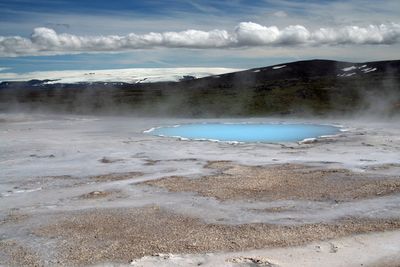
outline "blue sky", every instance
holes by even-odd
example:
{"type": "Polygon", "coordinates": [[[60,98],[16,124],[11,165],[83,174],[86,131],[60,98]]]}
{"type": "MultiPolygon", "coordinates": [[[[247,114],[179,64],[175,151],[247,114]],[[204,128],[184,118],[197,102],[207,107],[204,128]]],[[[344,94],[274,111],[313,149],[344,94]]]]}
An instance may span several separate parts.
{"type": "Polygon", "coordinates": [[[322,58],[352,61],[362,61],[386,59],[399,59],[400,0],[356,0],[342,1],[312,0],[308,1],[290,0],[275,1],[271,0],[200,0],[178,1],[159,0],[137,1],[132,0],[114,1],[20,0],[0,1],[0,72],[25,72],[47,70],[100,69],[146,67],[194,67],[199,66],[249,68],[303,59],[322,58]],[[321,37],[320,27],[329,29],[330,35],[321,37]],[[158,40],[147,34],[156,32],[158,40]],[[108,37],[102,41],[97,40],[102,36],[108,37]],[[136,34],[132,42],[132,33],[136,34]],[[351,27],[358,27],[355,32],[351,27]]]}

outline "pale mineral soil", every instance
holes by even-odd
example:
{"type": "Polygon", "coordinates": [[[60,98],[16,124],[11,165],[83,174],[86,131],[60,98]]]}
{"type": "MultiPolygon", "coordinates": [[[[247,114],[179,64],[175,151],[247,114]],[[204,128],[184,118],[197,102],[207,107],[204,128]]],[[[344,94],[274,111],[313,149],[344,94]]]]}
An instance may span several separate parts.
{"type": "Polygon", "coordinates": [[[248,250],[245,252],[228,252],[197,254],[160,254],[152,256],[146,256],[133,261],[131,265],[144,267],[155,266],[163,267],[172,266],[180,267],[183,266],[228,266],[233,267],[256,266],[268,266],[273,267],[282,266],[300,266],[304,267],[327,266],[356,267],[356,266],[377,267],[398,267],[400,260],[400,253],[399,246],[400,232],[395,231],[366,234],[361,234],[325,241],[313,242],[307,245],[279,248],[272,248],[253,250],[248,250]]]}
{"type": "Polygon", "coordinates": [[[98,117],[13,114],[0,114],[0,265],[44,265],[131,264],[139,266],[297,266],[300,261],[302,266],[397,266],[400,249],[400,124],[395,121],[288,119],[243,119],[199,120],[177,119],[143,119],[124,117],[98,117]],[[152,136],[142,132],[152,127],[193,122],[197,121],[235,121],[328,123],[342,126],[347,130],[337,136],[324,138],[311,143],[251,144],[231,144],[202,141],[188,141],[152,136]]]}

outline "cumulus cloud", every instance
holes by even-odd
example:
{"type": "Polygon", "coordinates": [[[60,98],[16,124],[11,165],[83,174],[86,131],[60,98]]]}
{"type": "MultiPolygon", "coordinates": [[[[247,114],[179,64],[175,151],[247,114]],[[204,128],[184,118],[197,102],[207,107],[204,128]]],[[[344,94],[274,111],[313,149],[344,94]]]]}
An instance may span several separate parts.
{"type": "Polygon", "coordinates": [[[387,25],[383,24],[381,25],[369,25],[368,27],[348,26],[336,30],[329,28],[322,28],[313,33],[313,41],[317,43],[324,44],[334,44],[332,45],[341,44],[392,44],[400,42],[400,24],[393,24],[387,25]]]}
{"type": "Polygon", "coordinates": [[[279,28],[275,26],[265,26],[251,22],[241,22],[230,32],[224,30],[216,29],[211,31],[189,30],[178,32],[152,32],[145,34],[137,34],[133,33],[122,36],[117,35],[99,36],[81,36],[64,33],[58,33],[52,29],[43,27],[34,29],[30,37],[26,38],[19,36],[0,36],[0,56],[4,57],[9,56],[38,55],[66,54],[88,52],[115,52],[138,49],[148,49],[157,47],[176,48],[195,48],[199,49],[218,48],[229,48],[253,46],[307,46],[330,45],[362,45],[366,44],[370,45],[391,44],[400,43],[400,24],[393,23],[389,24],[371,25],[366,27],[354,26],[346,26],[338,28],[321,28],[313,31],[301,25],[293,25],[283,28],[279,28]]]}

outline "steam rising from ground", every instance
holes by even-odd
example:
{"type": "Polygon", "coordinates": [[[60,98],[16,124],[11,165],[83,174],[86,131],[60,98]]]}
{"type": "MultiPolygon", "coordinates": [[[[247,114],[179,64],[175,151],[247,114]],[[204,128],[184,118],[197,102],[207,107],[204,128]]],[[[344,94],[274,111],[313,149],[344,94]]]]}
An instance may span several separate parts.
{"type": "Polygon", "coordinates": [[[0,56],[46,55],[79,53],[84,52],[111,52],[160,47],[173,48],[196,48],[200,49],[219,48],[228,48],[252,46],[290,46],[305,45],[309,46],[353,44],[364,45],[394,44],[400,42],[400,24],[393,23],[389,24],[371,25],[364,27],[350,25],[337,28],[322,28],[315,30],[308,29],[301,25],[291,25],[281,29],[275,26],[265,26],[250,22],[240,22],[231,33],[227,30],[217,29],[209,31],[204,31],[193,29],[177,32],[152,32],[144,34],[131,33],[124,36],[115,35],[101,36],[82,36],[66,33],[58,33],[52,29],[43,27],[35,28],[29,38],[18,36],[0,36],[0,56]]]}
{"type": "Polygon", "coordinates": [[[202,68],[190,69],[154,69],[102,71],[87,72],[83,71],[47,72],[23,74],[2,73],[0,78],[11,74],[7,79],[13,80],[40,79],[61,79],[52,81],[6,82],[0,83],[0,110],[5,111],[92,114],[122,115],[156,117],[217,117],[288,116],[357,116],[396,118],[400,114],[399,61],[352,63],[317,60],[305,62],[296,62],[222,75],[214,74],[227,72],[231,69],[202,68]],[[174,81],[181,79],[185,80],[180,82],[150,83],[163,80],[174,81]],[[215,75],[202,79],[192,79],[196,77],[202,77],[208,73],[215,75]]]}

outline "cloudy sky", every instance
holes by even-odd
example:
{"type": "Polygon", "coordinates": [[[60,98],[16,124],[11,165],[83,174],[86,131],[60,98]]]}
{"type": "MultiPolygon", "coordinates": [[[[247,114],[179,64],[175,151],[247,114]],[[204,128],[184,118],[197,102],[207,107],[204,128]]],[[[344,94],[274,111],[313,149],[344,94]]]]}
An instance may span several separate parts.
{"type": "Polygon", "coordinates": [[[257,67],[304,59],[319,58],[361,62],[375,60],[400,59],[400,0],[302,0],[173,0],[148,0],[144,1],[128,0],[68,0],[0,0],[0,72],[24,72],[48,70],[101,69],[147,67],[225,67],[244,68],[257,67]]]}

